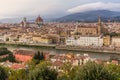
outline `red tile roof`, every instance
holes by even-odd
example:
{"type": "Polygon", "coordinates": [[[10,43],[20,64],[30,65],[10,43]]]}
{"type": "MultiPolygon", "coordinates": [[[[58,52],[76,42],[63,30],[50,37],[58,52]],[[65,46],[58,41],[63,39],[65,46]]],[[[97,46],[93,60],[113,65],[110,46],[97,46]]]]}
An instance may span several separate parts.
{"type": "Polygon", "coordinates": [[[25,67],[25,65],[23,64],[14,63],[11,67],[13,69],[24,69],[25,67]]]}
{"type": "Polygon", "coordinates": [[[25,55],[34,56],[35,52],[34,51],[24,50],[16,50],[14,54],[18,54],[25,55]]]}
{"type": "Polygon", "coordinates": [[[60,61],[56,61],[51,64],[54,66],[62,66],[63,64],[64,63],[60,61]]]}

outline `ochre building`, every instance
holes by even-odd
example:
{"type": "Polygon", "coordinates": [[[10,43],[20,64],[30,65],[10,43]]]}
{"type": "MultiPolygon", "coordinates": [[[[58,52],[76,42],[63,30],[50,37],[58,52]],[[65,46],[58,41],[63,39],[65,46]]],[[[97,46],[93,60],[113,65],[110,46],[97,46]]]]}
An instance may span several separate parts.
{"type": "Polygon", "coordinates": [[[103,28],[100,17],[99,17],[97,25],[91,25],[93,24],[87,25],[82,25],[84,24],[78,25],[77,24],[76,32],[75,30],[75,35],[101,35],[101,32],[102,34],[104,30],[103,29],[103,28]]]}

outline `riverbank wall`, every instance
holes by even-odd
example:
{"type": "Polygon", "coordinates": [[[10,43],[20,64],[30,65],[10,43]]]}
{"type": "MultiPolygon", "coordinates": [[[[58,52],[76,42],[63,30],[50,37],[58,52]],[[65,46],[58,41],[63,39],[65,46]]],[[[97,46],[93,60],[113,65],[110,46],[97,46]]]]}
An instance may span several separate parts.
{"type": "Polygon", "coordinates": [[[14,43],[0,43],[0,45],[1,45],[5,46],[3,45],[8,46],[21,47],[26,47],[30,48],[28,47],[39,48],[47,48],[48,49],[49,48],[58,50],[62,50],[75,51],[88,52],[101,53],[107,53],[120,54],[120,48],[115,48],[101,47],[87,47],[73,46],[68,46],[62,45],[64,46],[52,44],[20,44],[16,43],[18,44],[14,43]]]}
{"type": "Polygon", "coordinates": [[[1,46],[8,46],[21,47],[27,47],[40,48],[55,48],[56,45],[51,44],[47,45],[49,44],[20,44],[16,43],[18,44],[14,43],[0,43],[1,46]]]}
{"type": "Polygon", "coordinates": [[[107,53],[120,54],[120,49],[116,48],[115,50],[115,48],[101,47],[87,47],[73,46],[56,46],[55,49],[62,50],[68,50],[77,51],[88,52],[101,53],[107,53]]]}

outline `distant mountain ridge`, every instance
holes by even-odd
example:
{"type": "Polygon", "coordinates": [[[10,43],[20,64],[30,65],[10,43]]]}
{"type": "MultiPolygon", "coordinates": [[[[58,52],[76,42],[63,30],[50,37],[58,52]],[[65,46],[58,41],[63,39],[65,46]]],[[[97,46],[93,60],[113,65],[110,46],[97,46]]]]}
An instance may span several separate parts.
{"type": "MultiPolygon", "coordinates": [[[[20,23],[23,19],[23,17],[18,17],[20,18],[10,18],[0,19],[0,23],[20,23]]],[[[28,22],[35,22],[35,21],[37,17],[38,16],[29,16],[27,17],[26,17],[28,22]]],[[[43,18],[44,22],[49,22],[56,19],[57,18],[43,18]]]]}
{"type": "MultiPolygon", "coordinates": [[[[0,23],[20,23],[23,19],[25,17],[17,17],[15,18],[8,18],[0,19],[0,23]]],[[[38,16],[25,16],[28,22],[35,22],[35,21],[38,16]]],[[[51,18],[46,18],[42,17],[42,18],[44,21],[49,20],[49,21],[53,19],[51,18]]]]}
{"type": "Polygon", "coordinates": [[[103,21],[109,21],[107,20],[114,21],[120,21],[120,12],[111,11],[107,10],[96,10],[94,11],[90,11],[78,13],[71,14],[60,18],[54,20],[54,21],[59,22],[94,22],[98,20],[98,16],[102,16],[101,17],[103,21]]]}
{"type": "MultiPolygon", "coordinates": [[[[114,21],[120,22],[120,12],[105,10],[94,10],[96,11],[91,11],[76,13],[68,15],[58,18],[48,18],[42,17],[45,22],[96,22],[97,21],[99,16],[101,16],[103,22],[104,21],[105,22],[109,20],[113,22],[114,21]]],[[[22,20],[22,18],[7,18],[6,19],[2,19],[1,18],[0,23],[20,23],[22,20]]],[[[32,22],[34,22],[37,17],[38,16],[27,16],[27,21],[32,22]]]]}

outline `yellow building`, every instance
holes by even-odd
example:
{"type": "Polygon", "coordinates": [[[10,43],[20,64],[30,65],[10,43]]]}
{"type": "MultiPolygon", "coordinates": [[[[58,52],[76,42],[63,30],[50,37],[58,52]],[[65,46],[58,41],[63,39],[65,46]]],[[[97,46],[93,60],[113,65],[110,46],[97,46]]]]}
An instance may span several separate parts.
{"type": "Polygon", "coordinates": [[[38,36],[40,35],[35,35],[37,36],[33,36],[32,40],[33,38],[33,42],[40,43],[47,44],[51,43],[51,39],[44,37],[38,36]]]}
{"type": "Polygon", "coordinates": [[[91,27],[83,26],[78,26],[77,31],[76,29],[76,34],[79,35],[97,35],[97,29],[98,28],[94,27],[89,26],[91,27]]]}
{"type": "Polygon", "coordinates": [[[103,29],[100,17],[99,17],[97,25],[90,24],[88,25],[84,24],[86,25],[79,25],[77,26],[75,31],[75,35],[101,35],[103,33],[103,29]]]}
{"type": "Polygon", "coordinates": [[[60,38],[59,35],[55,34],[46,34],[46,36],[50,39],[52,44],[55,44],[59,43],[60,38]]]}
{"type": "Polygon", "coordinates": [[[73,53],[69,53],[65,55],[69,58],[74,58],[74,54],[73,53]]]}
{"type": "Polygon", "coordinates": [[[110,36],[104,36],[103,39],[103,44],[104,46],[108,46],[112,43],[111,42],[110,36]]]}

